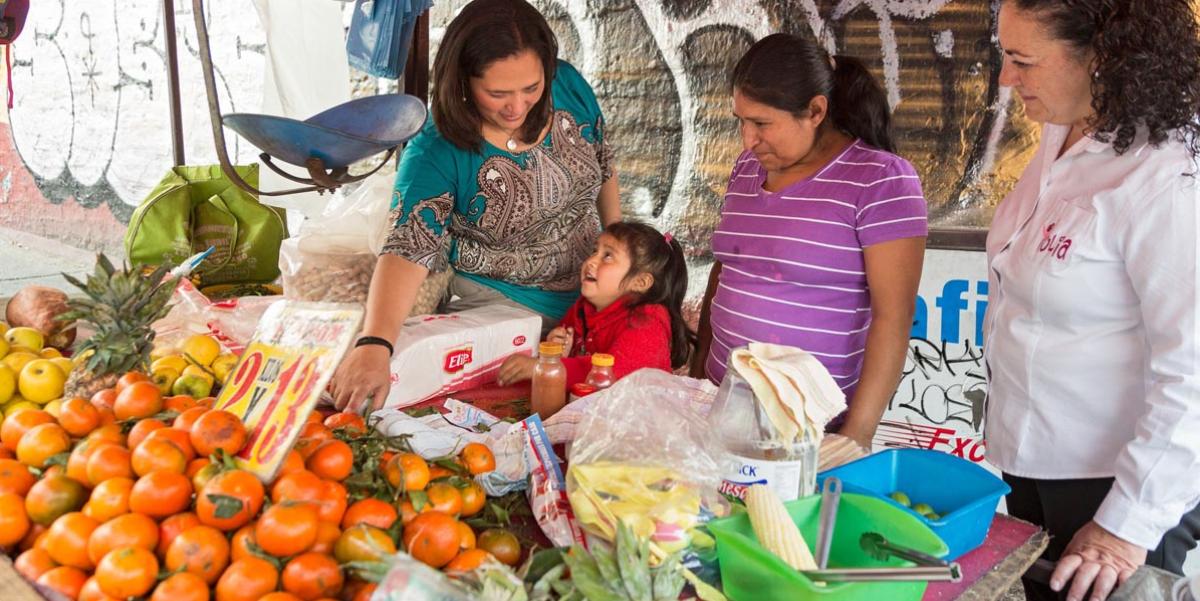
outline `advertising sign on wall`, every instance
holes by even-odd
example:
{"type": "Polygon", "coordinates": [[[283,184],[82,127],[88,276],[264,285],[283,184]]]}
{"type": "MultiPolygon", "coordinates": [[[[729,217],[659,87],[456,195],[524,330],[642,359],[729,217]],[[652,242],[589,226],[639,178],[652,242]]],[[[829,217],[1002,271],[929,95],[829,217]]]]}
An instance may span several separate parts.
{"type": "Polygon", "coordinates": [[[987,305],[988,288],[985,252],[929,250],[926,255],[906,360],[900,384],[885,413],[874,440],[875,448],[916,447],[944,451],[978,463],[984,461],[983,423],[986,394],[986,373],[983,358],[983,321],[987,305]]]}

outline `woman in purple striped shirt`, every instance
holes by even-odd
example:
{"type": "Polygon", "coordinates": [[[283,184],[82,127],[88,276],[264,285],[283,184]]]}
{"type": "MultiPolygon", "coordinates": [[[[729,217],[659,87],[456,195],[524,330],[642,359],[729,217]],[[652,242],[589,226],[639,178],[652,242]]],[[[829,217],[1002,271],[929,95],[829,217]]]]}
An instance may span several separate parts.
{"type": "Polygon", "coordinates": [[[752,341],[792,345],[817,356],[847,395],[849,410],[830,425],[832,429],[869,448],[881,416],[898,383],[905,358],[927,234],[926,205],[917,174],[909,163],[893,153],[889,109],[883,90],[859,60],[844,56],[831,57],[810,38],[776,33],[754,44],[735,66],[732,77],[733,111],[740,123],[744,151],[733,167],[718,227],[712,238],[714,264],[700,315],[700,352],[692,367],[692,376],[721,381],[731,349],[752,341]]]}

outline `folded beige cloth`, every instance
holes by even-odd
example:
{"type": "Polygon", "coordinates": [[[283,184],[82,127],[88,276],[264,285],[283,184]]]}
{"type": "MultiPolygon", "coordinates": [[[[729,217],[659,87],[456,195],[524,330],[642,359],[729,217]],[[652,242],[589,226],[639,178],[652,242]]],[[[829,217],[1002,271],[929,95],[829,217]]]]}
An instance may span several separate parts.
{"type": "Polygon", "coordinates": [[[731,355],[731,366],[747,381],[783,441],[790,442],[803,438],[805,432],[809,432],[814,440],[820,441],[826,424],[846,408],[845,396],[825,367],[810,353],[794,347],[765,343],[750,343],[746,349],[737,349],[731,355]]]}

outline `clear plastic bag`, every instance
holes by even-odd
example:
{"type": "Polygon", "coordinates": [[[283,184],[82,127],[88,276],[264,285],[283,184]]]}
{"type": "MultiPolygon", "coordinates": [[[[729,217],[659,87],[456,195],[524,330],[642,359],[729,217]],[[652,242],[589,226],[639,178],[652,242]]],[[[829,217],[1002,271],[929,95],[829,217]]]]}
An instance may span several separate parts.
{"type": "Polygon", "coordinates": [[[727,514],[728,504],[717,491],[728,460],[711,435],[706,421],[690,405],[690,388],[684,379],[656,369],[643,369],[627,376],[608,389],[604,399],[598,399],[579,424],[579,434],[571,448],[567,487],[573,510],[584,529],[611,541],[617,519],[628,524],[637,535],[649,537],[657,547],[668,553],[691,545],[690,530],[713,516],[727,514]]]}
{"type": "MultiPolygon", "coordinates": [[[[364,181],[359,187],[348,193],[336,192],[321,216],[305,221],[296,235],[283,241],[280,251],[280,267],[285,296],[290,299],[319,302],[350,302],[365,303],[378,256],[382,249],[391,226],[390,217],[394,175],[387,170],[382,170],[364,181]]],[[[431,272],[421,286],[410,316],[430,314],[436,311],[447,290],[453,271],[447,270],[440,272],[431,272]]]]}
{"type": "Polygon", "coordinates": [[[285,296],[290,299],[304,301],[365,303],[377,257],[369,252],[335,252],[330,248],[331,241],[329,237],[318,238],[320,250],[307,249],[309,239],[294,237],[286,240],[280,246],[280,266],[285,296]]]}
{"type": "Polygon", "coordinates": [[[387,558],[390,567],[370,597],[370,601],[468,601],[474,597],[470,591],[449,578],[443,573],[417,560],[402,550],[387,558]]]}
{"type": "Polygon", "coordinates": [[[349,193],[335,192],[322,214],[303,223],[297,234],[281,243],[280,267],[286,298],[320,302],[365,302],[378,253],[382,247],[388,225],[388,214],[391,206],[394,175],[384,170],[369,178],[349,193]]]}
{"type": "Polygon", "coordinates": [[[206,334],[214,336],[226,350],[240,354],[252,338],[259,320],[271,304],[280,300],[279,296],[252,296],[233,298],[214,302],[197,289],[187,278],[181,278],[170,302],[171,308],[166,316],[153,324],[156,335],[154,344],[159,347],[170,347],[195,334],[206,334]]]}

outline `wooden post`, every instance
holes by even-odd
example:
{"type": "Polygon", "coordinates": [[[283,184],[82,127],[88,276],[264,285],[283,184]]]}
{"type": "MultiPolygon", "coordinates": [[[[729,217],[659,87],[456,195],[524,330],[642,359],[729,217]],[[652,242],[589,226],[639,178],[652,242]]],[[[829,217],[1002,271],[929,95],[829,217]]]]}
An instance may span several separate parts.
{"type": "Polygon", "coordinates": [[[412,47],[408,55],[404,73],[404,92],[428,102],[429,94],[429,10],[419,16],[413,32],[412,47]]]}

